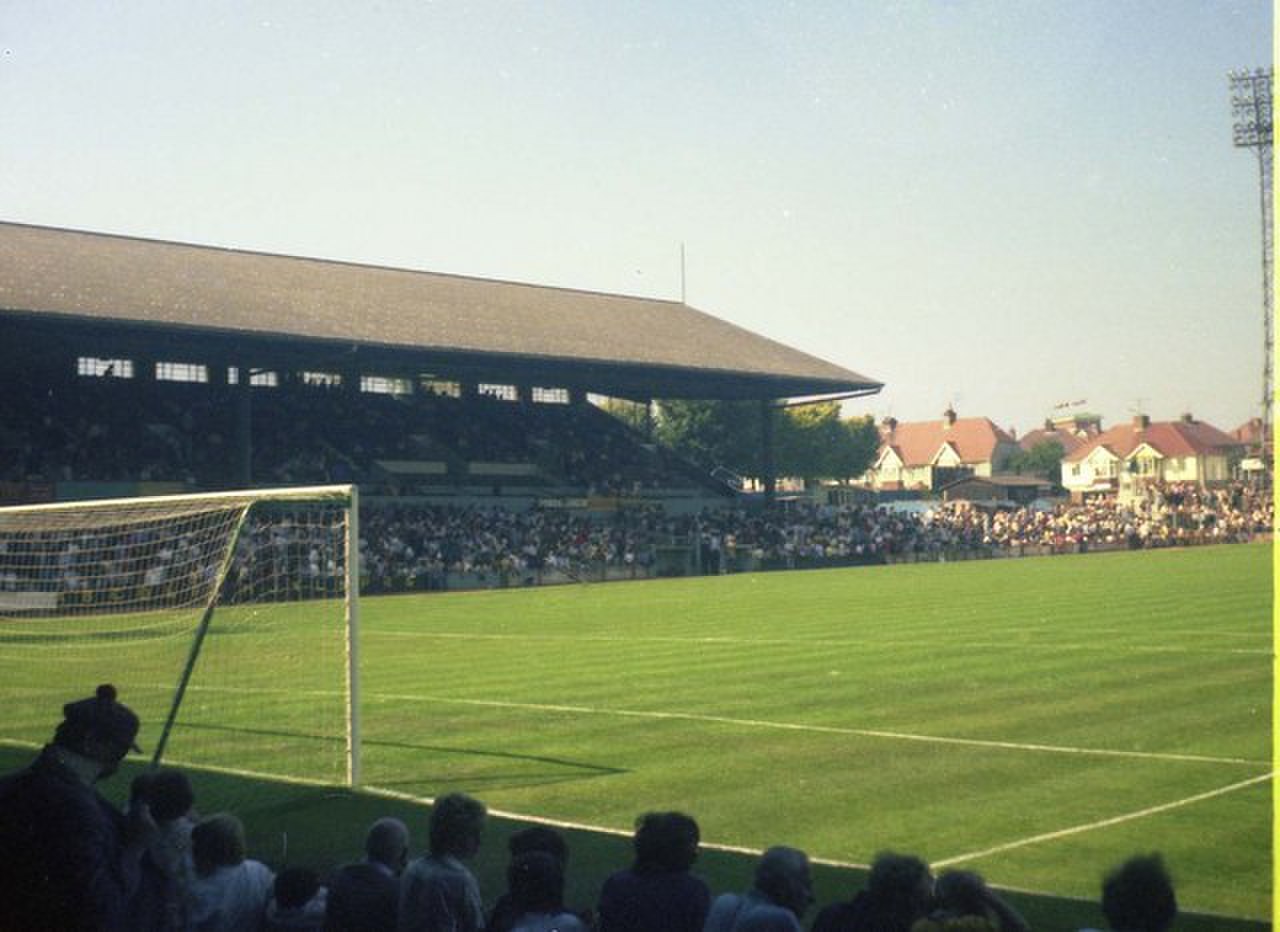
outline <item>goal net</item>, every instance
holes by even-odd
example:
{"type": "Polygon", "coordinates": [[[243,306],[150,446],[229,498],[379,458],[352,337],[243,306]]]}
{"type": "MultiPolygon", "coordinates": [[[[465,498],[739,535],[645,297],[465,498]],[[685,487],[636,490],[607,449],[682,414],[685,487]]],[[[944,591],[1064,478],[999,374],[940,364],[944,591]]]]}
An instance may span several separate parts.
{"type": "Polygon", "coordinates": [[[129,499],[0,509],[0,696],[4,701],[0,740],[37,745],[48,741],[66,702],[92,694],[97,684],[110,682],[142,721],[139,743],[154,760],[334,783],[355,783],[359,778],[356,654],[358,536],[355,487],[341,486],[269,491],[129,499]]]}

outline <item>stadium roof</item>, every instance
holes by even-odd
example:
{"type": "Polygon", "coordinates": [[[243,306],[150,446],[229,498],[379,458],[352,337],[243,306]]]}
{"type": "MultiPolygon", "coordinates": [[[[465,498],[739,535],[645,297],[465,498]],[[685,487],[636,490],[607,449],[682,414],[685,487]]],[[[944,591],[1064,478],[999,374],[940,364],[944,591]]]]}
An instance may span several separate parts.
{"type": "Polygon", "coordinates": [[[278,354],[336,363],[356,353],[362,366],[381,365],[483,380],[523,377],[537,384],[558,385],[625,397],[768,398],[878,392],[879,382],[755,334],[677,302],[450,275],[0,222],[0,324],[156,340],[253,364],[278,365],[278,354]]]}

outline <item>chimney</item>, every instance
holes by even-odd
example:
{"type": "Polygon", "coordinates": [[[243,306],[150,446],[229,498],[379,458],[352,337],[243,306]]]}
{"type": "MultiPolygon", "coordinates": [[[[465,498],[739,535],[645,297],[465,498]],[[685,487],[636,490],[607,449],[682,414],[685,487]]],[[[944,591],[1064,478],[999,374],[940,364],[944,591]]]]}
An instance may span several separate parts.
{"type": "Polygon", "coordinates": [[[957,415],[954,409],[949,405],[944,413],[944,417],[946,422],[946,426],[949,427],[953,426],[957,418],[957,415]]]}
{"type": "Polygon", "coordinates": [[[888,434],[892,434],[898,424],[897,419],[892,416],[887,416],[883,419],[882,424],[888,434]]]}
{"type": "Polygon", "coordinates": [[[1133,426],[1135,430],[1140,431],[1145,430],[1150,424],[1149,416],[1145,414],[1136,414],[1133,419],[1133,426]]]}
{"type": "Polygon", "coordinates": [[[1047,432],[1054,432],[1056,428],[1054,421],[1050,418],[1046,418],[1044,422],[1043,429],[1047,432]]]}
{"type": "Polygon", "coordinates": [[[1194,423],[1195,420],[1191,412],[1186,412],[1181,415],[1181,422],[1188,424],[1194,423]]]}

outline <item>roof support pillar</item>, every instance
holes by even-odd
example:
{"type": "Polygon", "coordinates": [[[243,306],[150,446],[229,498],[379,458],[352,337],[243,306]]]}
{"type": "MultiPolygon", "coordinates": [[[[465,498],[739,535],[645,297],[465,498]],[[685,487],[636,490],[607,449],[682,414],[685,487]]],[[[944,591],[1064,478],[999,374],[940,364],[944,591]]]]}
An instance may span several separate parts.
{"type": "Polygon", "coordinates": [[[761,478],[764,489],[764,497],[766,505],[771,505],[775,502],[776,488],[775,463],[775,442],[774,405],[770,399],[763,399],[759,402],[761,415],[761,478]]]}
{"type": "Polygon", "coordinates": [[[236,396],[236,453],[238,485],[245,489],[252,488],[252,404],[251,389],[252,369],[241,361],[237,366],[238,379],[234,389],[236,396]]]}

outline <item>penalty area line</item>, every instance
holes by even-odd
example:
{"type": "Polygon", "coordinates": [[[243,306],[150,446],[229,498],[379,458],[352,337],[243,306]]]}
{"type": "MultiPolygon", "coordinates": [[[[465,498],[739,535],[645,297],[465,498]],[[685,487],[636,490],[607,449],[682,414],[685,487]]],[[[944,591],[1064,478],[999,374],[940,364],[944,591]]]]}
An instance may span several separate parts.
{"type": "Polygon", "coordinates": [[[551,704],[374,693],[365,698],[405,702],[420,702],[580,714],[603,715],[660,720],[688,721],[743,727],[855,736],[924,743],[1073,755],[1184,762],[1257,766],[1269,765],[1269,761],[1187,754],[1078,747],[917,734],[880,730],[738,718],[690,713],[613,709],[551,704]]]}
{"type": "MultiPolygon", "coordinates": [[[[411,702],[588,715],[604,715],[639,719],[684,721],[752,728],[842,735],[933,744],[1094,757],[1251,766],[1268,766],[1272,761],[1202,755],[1081,747],[916,734],[881,730],[740,718],[691,713],[617,709],[542,703],[523,703],[504,700],[487,700],[373,692],[365,691],[363,701],[411,702]]],[[[309,690],[266,687],[193,686],[193,691],[304,695],[331,697],[341,694],[331,690],[309,690]]]]}
{"type": "Polygon", "coordinates": [[[970,852],[931,862],[931,867],[940,868],[980,859],[996,854],[1044,842],[1052,841],[1147,817],[1221,796],[1271,780],[1276,774],[1272,771],[1249,779],[1181,799],[1104,819],[1009,842],[978,851],[970,852]]]}

